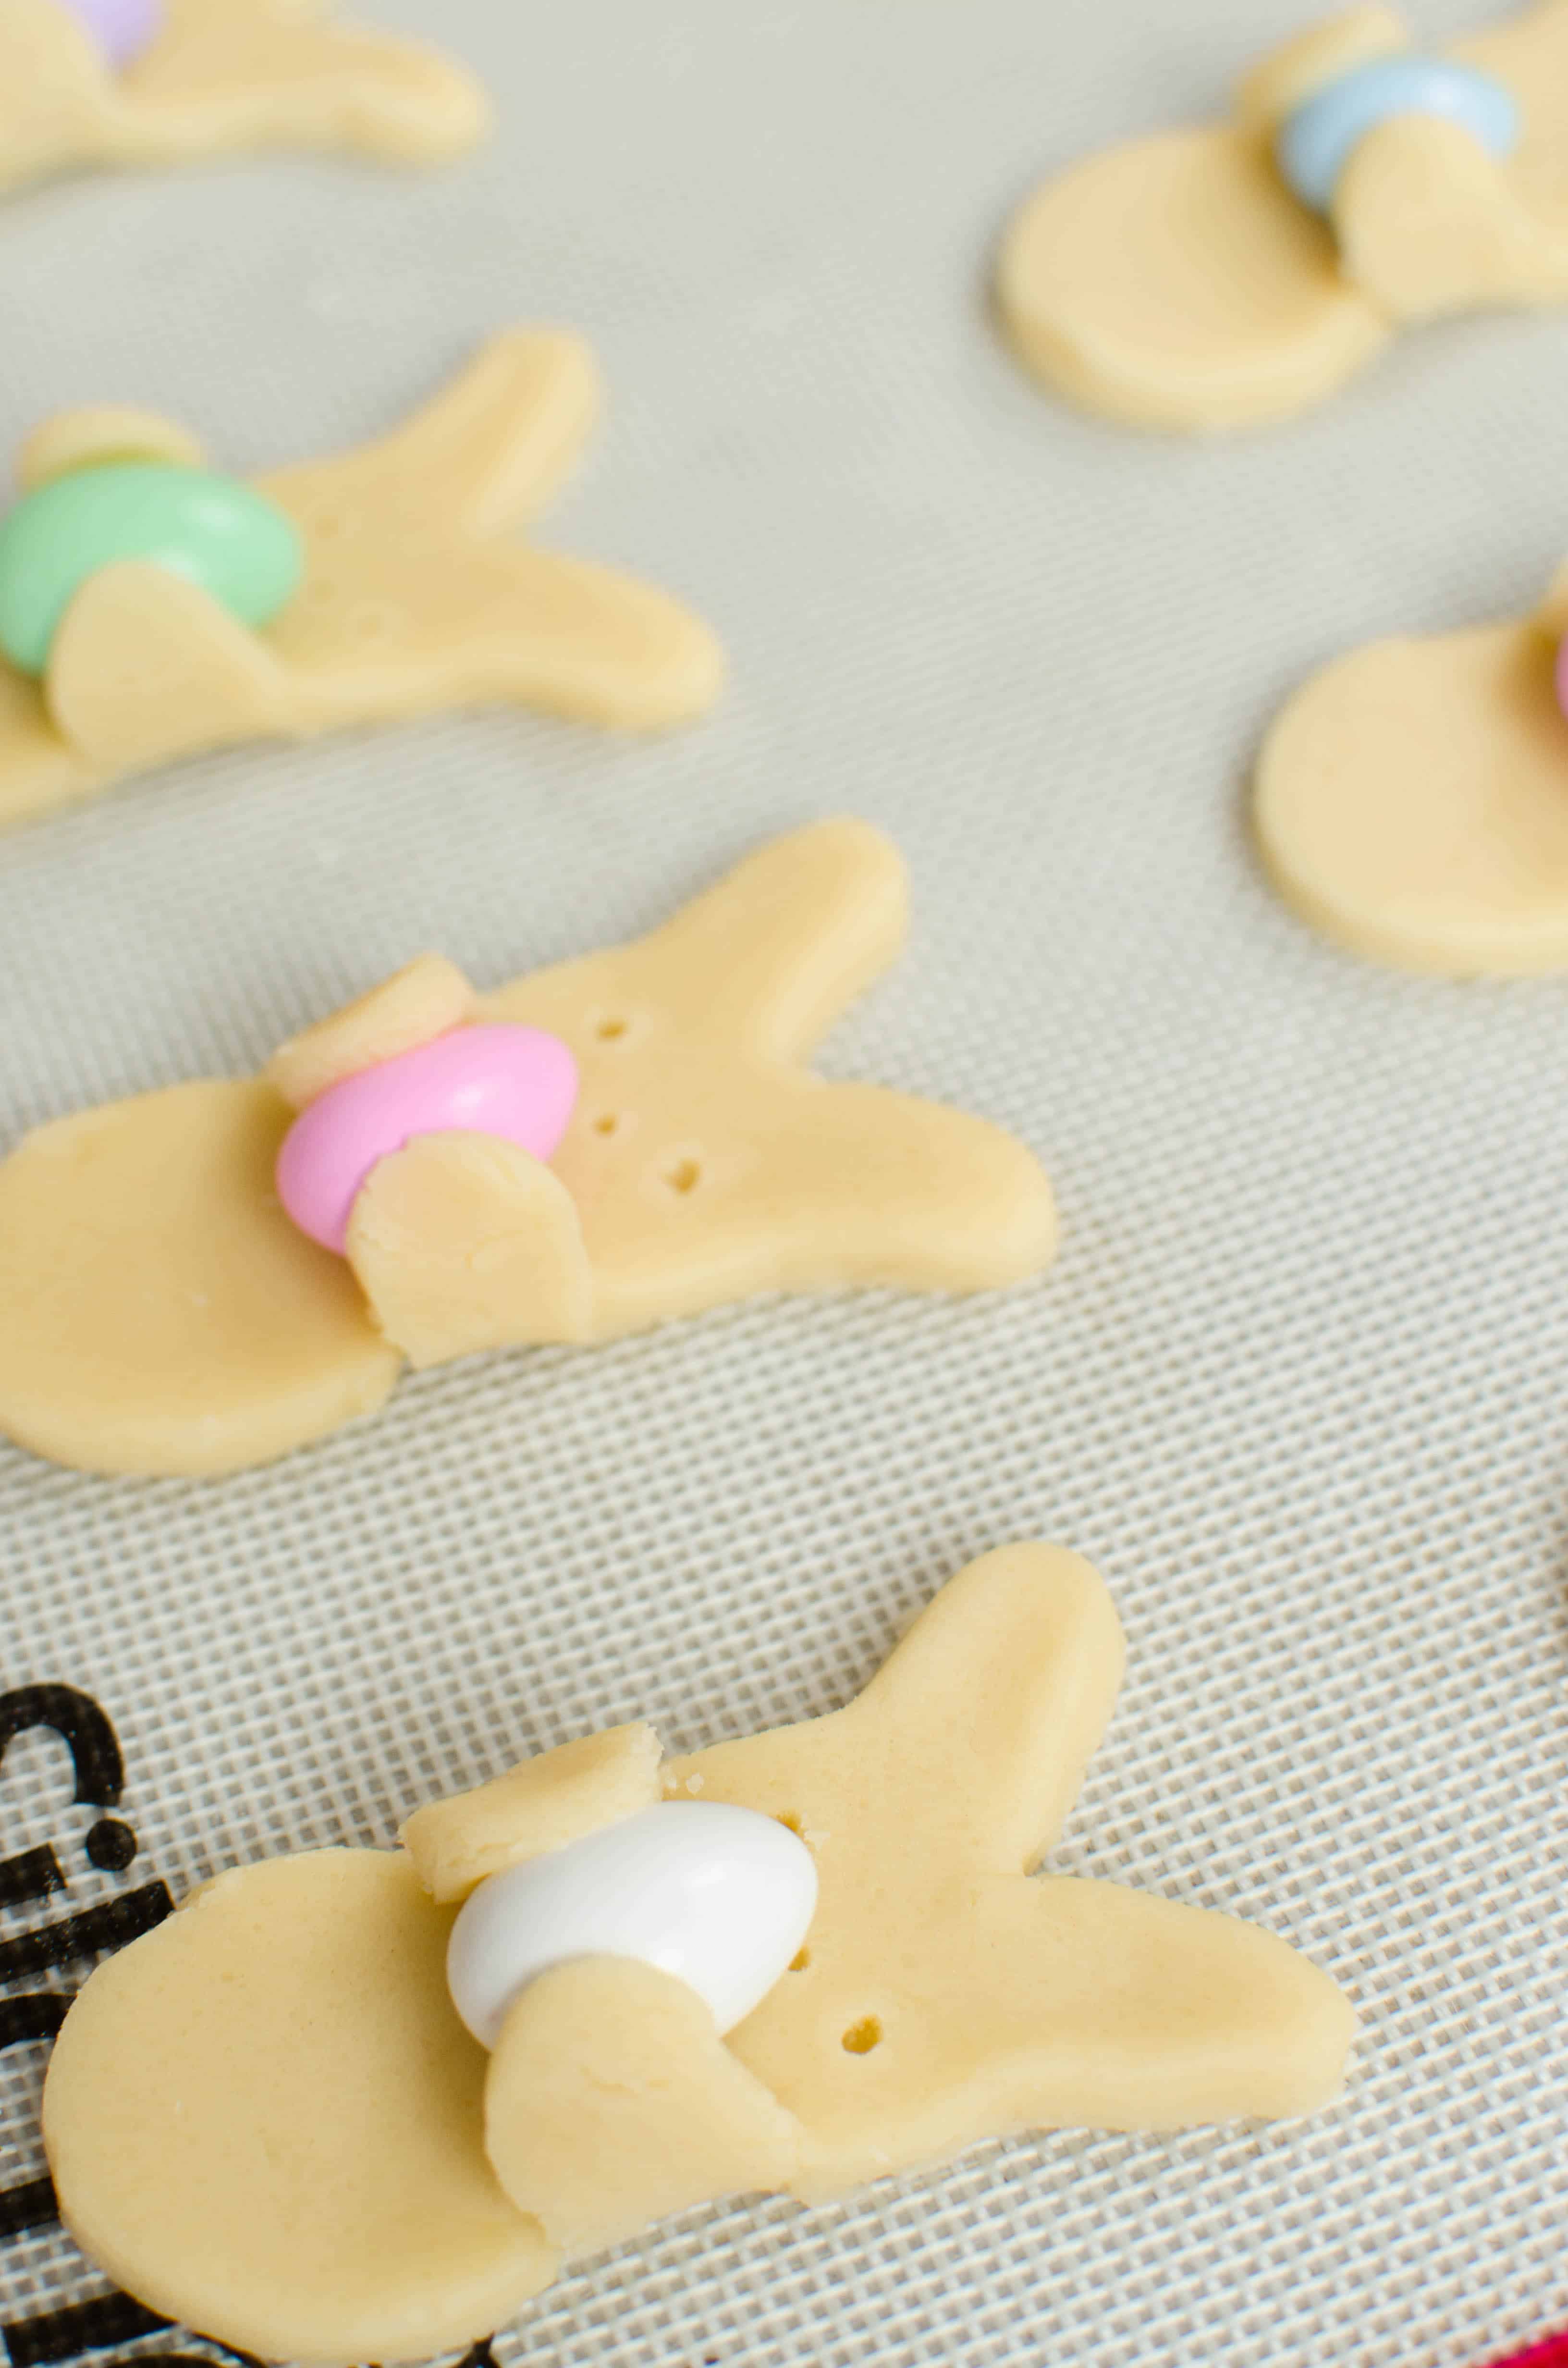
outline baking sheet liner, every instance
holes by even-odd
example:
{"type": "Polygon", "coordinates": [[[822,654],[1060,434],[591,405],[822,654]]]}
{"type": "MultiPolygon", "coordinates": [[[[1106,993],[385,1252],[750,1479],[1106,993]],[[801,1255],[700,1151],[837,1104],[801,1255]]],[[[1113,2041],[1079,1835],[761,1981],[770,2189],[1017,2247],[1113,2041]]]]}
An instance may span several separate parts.
{"type": "MultiPolygon", "coordinates": [[[[1098,142],[1203,108],[1301,13],[1290,1],[793,0],[788,4],[365,0],[378,21],[434,33],[487,76],[502,128],[474,161],[427,178],[289,157],[52,185],[0,210],[0,441],[68,403],[113,397],[177,413],[236,469],[322,450],[393,421],[496,324],[555,319],[590,334],[609,387],[605,428],[540,538],[666,584],[721,629],[734,680],[711,721],[661,743],[621,742],[503,712],[184,764],[0,840],[0,1138],[100,1098],[257,1064],[283,1034],[429,945],[484,984],[646,925],[767,835],[844,809],[889,827],[914,869],[909,956],[833,1038],[826,1065],[982,1110],[1037,1146],[1059,1186],[1065,1247],[1047,1282],[1006,1300],[764,1303],[601,1349],[490,1358],[405,1381],[381,1417],[270,1469],[216,1484],[104,1482],[0,1450],[0,1688],[68,1686],[101,1706],[124,1756],[119,1800],[80,1800],[58,1736],[18,1732],[0,1767],[0,1859],[52,1847],[69,1888],[0,1905],[0,2185],[31,2188],[47,2006],[84,1968],[37,1964],[39,1928],[283,1850],[389,1839],[410,1806],[584,1730],[646,1713],[679,1748],[840,1703],[944,1577],[990,1543],[1043,1531],[1097,1560],[1130,1630],[1129,1683],[1055,1864],[1246,1914],[1314,1954],[1358,1998],[1367,2028],[1347,2100],[1308,2124],[1141,2139],[1075,2133],[1010,2142],[830,2209],[775,2201],[699,2212],[565,2278],[495,2342],[500,2368],[1464,2368],[1568,2317],[1563,1749],[1568,982],[1460,987],[1379,973],[1316,942],[1270,899],[1246,848],[1243,781],[1266,718],[1301,674],[1352,641],[1524,609],[1561,558],[1568,316],[1466,322],[1411,337],[1346,394],[1293,427],[1216,444],[1131,438],[1057,409],[1013,368],[985,317],[987,256],[1009,207],[1041,173],[1098,142]],[[134,1861],[97,1870],[85,1843],[108,1821],[135,1833],[134,1861]]],[[[124,2318],[55,2226],[0,2237],[0,2322],[13,2365],[214,2349],[124,2318]]],[[[1426,0],[1421,32],[1456,33],[1474,13],[1426,0]]]]}

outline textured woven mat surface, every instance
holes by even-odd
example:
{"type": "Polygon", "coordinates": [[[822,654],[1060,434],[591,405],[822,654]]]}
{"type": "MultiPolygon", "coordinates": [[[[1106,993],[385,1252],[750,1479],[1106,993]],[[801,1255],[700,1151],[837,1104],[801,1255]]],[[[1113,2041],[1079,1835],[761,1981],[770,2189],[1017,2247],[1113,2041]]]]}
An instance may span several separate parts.
{"type": "MultiPolygon", "coordinates": [[[[670,1],[365,0],[381,21],[438,31],[494,88],[502,136],[469,165],[427,179],[288,158],[51,187],[0,211],[0,443],[56,406],[108,395],[183,414],[237,468],[323,450],[392,420],[495,324],[554,318],[593,336],[610,390],[605,428],[541,538],[662,581],[715,620],[733,652],[733,687],[710,723],[660,744],[619,743],[506,712],[183,765],[0,841],[0,1139],[96,1099],[257,1064],[282,1034],[429,944],[486,983],[649,923],[753,843],[812,815],[857,810],[897,835],[915,882],[910,955],[832,1040],[827,1064],[983,1110],[1040,1148],[1061,1192],[1064,1254],[1044,1286],[1007,1301],[759,1304],[597,1352],[494,1358],[405,1382],[381,1419],[267,1471],[214,1485],[105,1483],[0,1451],[0,1689],[51,1681],[91,1695],[119,1734],[134,1865],[95,1873],[60,1741],[22,1734],[0,1770],[0,1859],[51,1843],[70,1891],[0,1907],[0,2183],[35,2180],[41,2049],[3,2002],[66,1981],[5,1947],[50,1918],[308,1844],[387,1841],[408,1807],[585,1729],[646,1713],[680,1747],[836,1705],[945,1577],[989,1543],[1044,1531],[1099,1562],[1130,1630],[1130,1680],[1057,1863],[1257,1918],[1316,1955],[1357,1997],[1367,2031],[1347,2101],[1309,2125],[1141,2140],[1072,2134],[1008,2144],[830,2211],[775,2203],[700,2213],[562,2282],[495,2348],[530,2368],[1464,2368],[1568,2318],[1563,1752],[1568,983],[1458,988],[1381,974],[1321,946],[1271,902],[1246,848],[1243,782],[1267,716],[1301,674],[1351,641],[1527,607],[1561,557],[1568,317],[1468,323],[1410,339],[1337,402],[1295,427],[1223,445],[1131,439],[1057,410],[1014,370],[984,317],[987,256],[1008,208],[1040,174],[1095,143],[1203,108],[1301,13],[1291,1],[670,1]]],[[[73,2353],[103,2325],[36,2322],[105,2288],[47,2224],[0,2237],[0,2315],[16,2368],[73,2353]]],[[[1425,0],[1423,31],[1460,30],[1471,12],[1425,0]]]]}

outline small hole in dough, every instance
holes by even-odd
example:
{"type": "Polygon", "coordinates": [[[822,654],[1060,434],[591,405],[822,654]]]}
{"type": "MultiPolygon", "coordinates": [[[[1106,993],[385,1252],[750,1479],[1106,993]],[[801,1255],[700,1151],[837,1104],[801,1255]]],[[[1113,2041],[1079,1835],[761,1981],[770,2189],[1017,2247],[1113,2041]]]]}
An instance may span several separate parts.
{"type": "Polygon", "coordinates": [[[618,1133],[622,1121],[617,1113],[603,1113],[592,1121],[593,1130],[601,1136],[608,1137],[618,1133]]]}
{"type": "Polygon", "coordinates": [[[596,1029],[596,1035],[602,1042],[612,1042],[621,1039],[627,1034],[629,1024],[625,1018],[611,1017],[600,1019],[596,1029]]]}
{"type": "Polygon", "coordinates": [[[362,642],[383,641],[392,635],[397,621],[397,611],[389,604],[368,600],[358,603],[350,612],[347,620],[347,629],[354,637],[362,642]]]}
{"type": "Polygon", "coordinates": [[[808,1969],[811,1960],[810,1947],[802,1946],[792,1959],[788,1969],[791,1972],[801,1972],[808,1969]]]}
{"type": "Polygon", "coordinates": [[[868,2055],[880,2044],[883,2034],[880,2020],[872,2014],[860,2019],[845,2032],[842,2038],[842,2045],[846,2052],[858,2055],[868,2055]]]}
{"type": "Polygon", "coordinates": [[[671,1190],[680,1195],[688,1195],[696,1189],[701,1178],[701,1168],[697,1160],[684,1156],[665,1171],[665,1180],[671,1190]]]}

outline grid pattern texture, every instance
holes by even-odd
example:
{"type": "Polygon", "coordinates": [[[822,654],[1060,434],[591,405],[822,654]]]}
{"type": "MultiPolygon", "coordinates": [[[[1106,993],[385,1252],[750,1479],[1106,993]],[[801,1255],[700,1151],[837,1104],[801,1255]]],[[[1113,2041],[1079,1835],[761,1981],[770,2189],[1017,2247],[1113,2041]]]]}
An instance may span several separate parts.
{"type": "MultiPolygon", "coordinates": [[[[0,840],[0,1138],[100,1098],[256,1064],[283,1035],[429,945],[486,984],[647,925],[757,840],[818,814],[860,812],[899,838],[915,882],[911,953],[833,1038],[826,1065],[981,1110],[1037,1146],[1059,1187],[1064,1252],[1042,1287],[961,1305],[877,1295],[754,1305],[601,1349],[485,1359],[404,1382],[381,1418],[267,1470],[215,1484],[104,1482],[0,1450],[0,1688],[47,1679],[96,1695],[123,1742],[135,1867],[95,1873],[56,1743],[24,1735],[0,1771],[0,1858],[51,1841],[72,1880],[62,1908],[333,1839],[386,1843],[409,1807],[579,1732],[644,1714],[679,1748],[838,1704],[946,1576],[991,1543],[1047,1533],[1099,1563],[1130,1631],[1130,1679],[1056,1863],[1258,1918],[1312,1953],[1354,1993],[1367,2027],[1347,2100],[1309,2124],[1139,2139],[1076,2133],[1005,2144],[829,2210],[773,2202],[700,2212],[562,2280],[495,2347],[503,2368],[1464,2368],[1568,2317],[1563,1749],[1568,982],[1459,988],[1379,973],[1317,942],[1271,901],[1246,847],[1244,780],[1266,718],[1301,674],[1351,642],[1526,608],[1560,558],[1567,318],[1496,318],[1416,336],[1314,417],[1231,443],[1136,439],[1059,410],[1014,369],[986,319],[983,277],[999,224],[1033,179],[1093,145],[1215,104],[1232,75],[1301,14],[1294,1],[668,1],[365,0],[381,22],[435,31],[490,81],[501,135],[467,166],[426,179],[290,158],[54,185],[0,213],[0,442],[67,403],[114,397],[185,416],[236,469],[328,449],[390,422],[502,323],[559,319],[593,337],[611,392],[606,427],[541,538],[668,585],[721,629],[734,680],[711,721],[661,743],[619,742],[504,712],[185,764],[0,840]]],[[[0,2242],[0,2322],[103,2292],[56,2228],[0,2242]]],[[[36,2177],[40,2046],[0,2053],[5,2179],[36,2177]]],[[[1423,0],[1430,37],[1474,21],[1457,0],[1423,0]]],[[[40,1920],[38,1906],[0,1907],[0,1940],[40,1920]]]]}

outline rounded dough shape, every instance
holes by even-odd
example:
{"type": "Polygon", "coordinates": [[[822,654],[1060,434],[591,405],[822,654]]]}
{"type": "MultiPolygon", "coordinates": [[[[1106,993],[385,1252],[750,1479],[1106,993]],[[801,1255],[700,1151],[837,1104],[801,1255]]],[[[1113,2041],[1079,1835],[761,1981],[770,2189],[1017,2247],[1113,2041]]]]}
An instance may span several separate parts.
{"type": "Polygon", "coordinates": [[[1491,627],[1437,638],[1386,641],[1352,653],[1316,676],[1287,704],[1269,733],[1256,770],[1256,826],[1264,860],[1281,894],[1311,923],[1357,953],[1412,970],[1459,976],[1530,974],[1568,968],[1568,724],[1558,709],[1552,685],[1553,643],[1539,623],[1491,627]]]}
{"type": "Polygon", "coordinates": [[[0,1167],[0,1431],[59,1463],[106,1473],[208,1474],[263,1463],[383,1404],[400,1372],[399,1355],[377,1335],[348,1268],[296,1231],[277,1203],[271,1174],[290,1112],[264,1083],[203,1081],[94,1110],[37,1130],[0,1167]]]}
{"type": "Polygon", "coordinates": [[[1281,417],[1308,407],[1343,384],[1388,338],[1386,323],[1338,274],[1330,232],[1295,201],[1277,176],[1263,134],[1187,129],[1116,148],[1051,182],[1026,203],[1006,234],[998,264],[997,296],[1006,331],[1025,363],[1046,382],[1086,408],[1131,425],[1184,429],[1229,427],[1281,417]]]}
{"type": "Polygon", "coordinates": [[[553,2248],[504,2198],[483,2155],[483,2093],[488,2061],[451,2010],[442,1971],[451,1913],[432,1904],[401,1854],[334,1849],[239,1870],[203,1888],[176,1917],[97,1969],[67,2017],[51,2059],[43,2102],[44,2137],[64,2220],[85,2250],[141,2301],[219,2341],[275,2359],[338,2362],[420,2359],[489,2334],[554,2274],[553,2248]]]}

